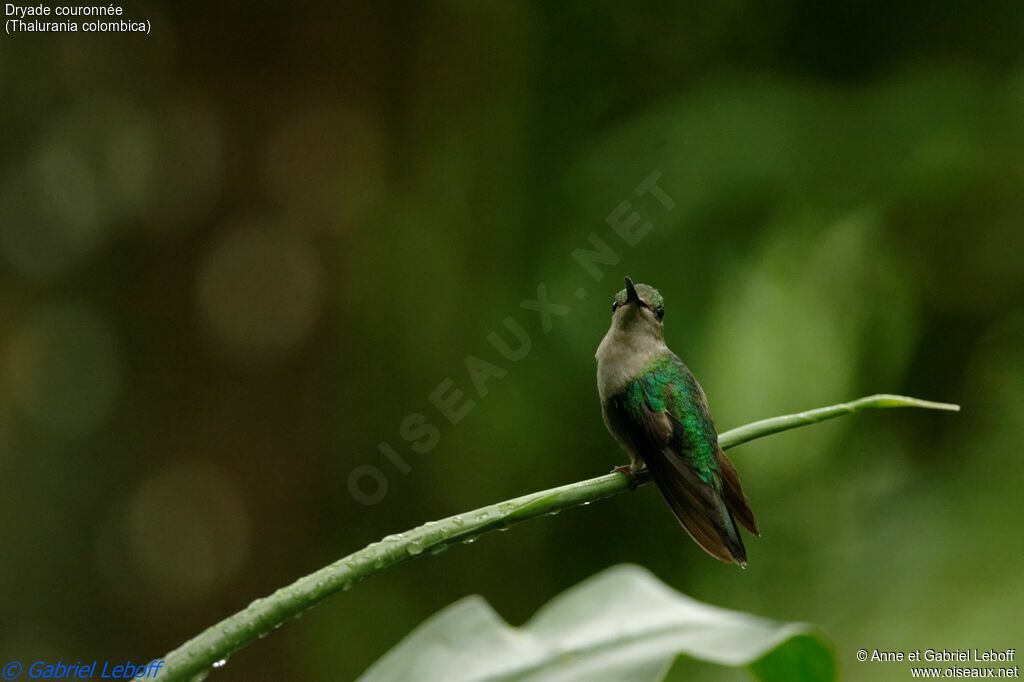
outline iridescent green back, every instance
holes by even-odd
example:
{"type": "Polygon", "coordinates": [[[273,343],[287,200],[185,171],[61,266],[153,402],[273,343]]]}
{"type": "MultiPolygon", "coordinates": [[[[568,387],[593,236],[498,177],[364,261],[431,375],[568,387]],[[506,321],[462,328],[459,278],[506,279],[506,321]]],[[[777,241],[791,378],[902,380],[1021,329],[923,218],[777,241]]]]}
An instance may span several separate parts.
{"type": "Polygon", "coordinates": [[[640,375],[625,388],[625,403],[632,419],[640,423],[645,419],[644,408],[654,412],[666,411],[673,422],[672,446],[705,483],[717,490],[722,487],[717,473],[717,434],[702,391],[692,374],[681,360],[670,353],[651,360],[640,375]]]}

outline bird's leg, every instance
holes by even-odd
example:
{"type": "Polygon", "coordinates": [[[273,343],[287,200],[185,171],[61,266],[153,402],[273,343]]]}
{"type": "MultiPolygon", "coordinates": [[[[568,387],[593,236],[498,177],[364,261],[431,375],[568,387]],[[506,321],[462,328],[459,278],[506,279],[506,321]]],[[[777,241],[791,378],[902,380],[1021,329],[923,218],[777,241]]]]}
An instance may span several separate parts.
{"type": "Polygon", "coordinates": [[[620,473],[625,475],[629,478],[630,484],[630,490],[635,490],[639,485],[639,479],[636,475],[646,467],[642,461],[636,458],[631,458],[630,464],[615,467],[611,473],[620,473]]]}

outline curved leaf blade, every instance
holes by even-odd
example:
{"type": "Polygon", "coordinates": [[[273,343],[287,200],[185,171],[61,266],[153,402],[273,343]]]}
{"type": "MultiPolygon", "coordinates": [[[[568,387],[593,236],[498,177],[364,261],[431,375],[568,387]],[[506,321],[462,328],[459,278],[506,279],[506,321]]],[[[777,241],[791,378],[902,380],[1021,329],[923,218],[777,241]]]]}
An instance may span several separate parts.
{"type": "Polygon", "coordinates": [[[679,655],[720,665],[747,669],[764,682],[779,680],[824,682],[835,678],[835,667],[830,650],[807,624],[781,623],[704,604],[673,590],[640,566],[622,565],[604,571],[557,596],[519,629],[508,625],[479,595],[460,600],[429,618],[362,675],[363,682],[441,679],[457,682],[573,682],[653,682],[663,678],[679,655]]]}

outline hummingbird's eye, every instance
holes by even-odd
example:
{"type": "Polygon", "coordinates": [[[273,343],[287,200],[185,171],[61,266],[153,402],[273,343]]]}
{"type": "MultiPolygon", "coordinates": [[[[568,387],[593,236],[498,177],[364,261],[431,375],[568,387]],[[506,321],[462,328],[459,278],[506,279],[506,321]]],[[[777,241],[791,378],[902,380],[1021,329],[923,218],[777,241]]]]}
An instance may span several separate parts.
{"type": "Polygon", "coordinates": [[[657,318],[660,322],[664,317],[665,312],[663,306],[658,306],[655,310],[655,314],[657,318]]]}
{"type": "Polygon", "coordinates": [[[615,313],[619,305],[617,301],[613,301],[611,310],[613,314],[615,313]]]}

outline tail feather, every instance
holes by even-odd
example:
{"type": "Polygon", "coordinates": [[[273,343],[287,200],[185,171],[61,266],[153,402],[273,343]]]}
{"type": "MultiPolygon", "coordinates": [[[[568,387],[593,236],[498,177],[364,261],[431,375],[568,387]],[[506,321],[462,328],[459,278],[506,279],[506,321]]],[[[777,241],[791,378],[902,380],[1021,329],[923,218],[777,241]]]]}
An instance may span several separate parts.
{"type": "Polygon", "coordinates": [[[679,522],[697,544],[712,556],[724,562],[746,566],[746,552],[735,523],[723,496],[700,478],[693,469],[684,462],[679,455],[669,448],[663,448],[657,451],[645,454],[643,459],[654,480],[679,522]]]}
{"type": "Polygon", "coordinates": [[[739,477],[734,466],[723,450],[719,448],[717,455],[721,477],[723,484],[723,491],[726,505],[739,523],[755,536],[760,536],[759,530],[756,519],[743,492],[739,477]]]}

